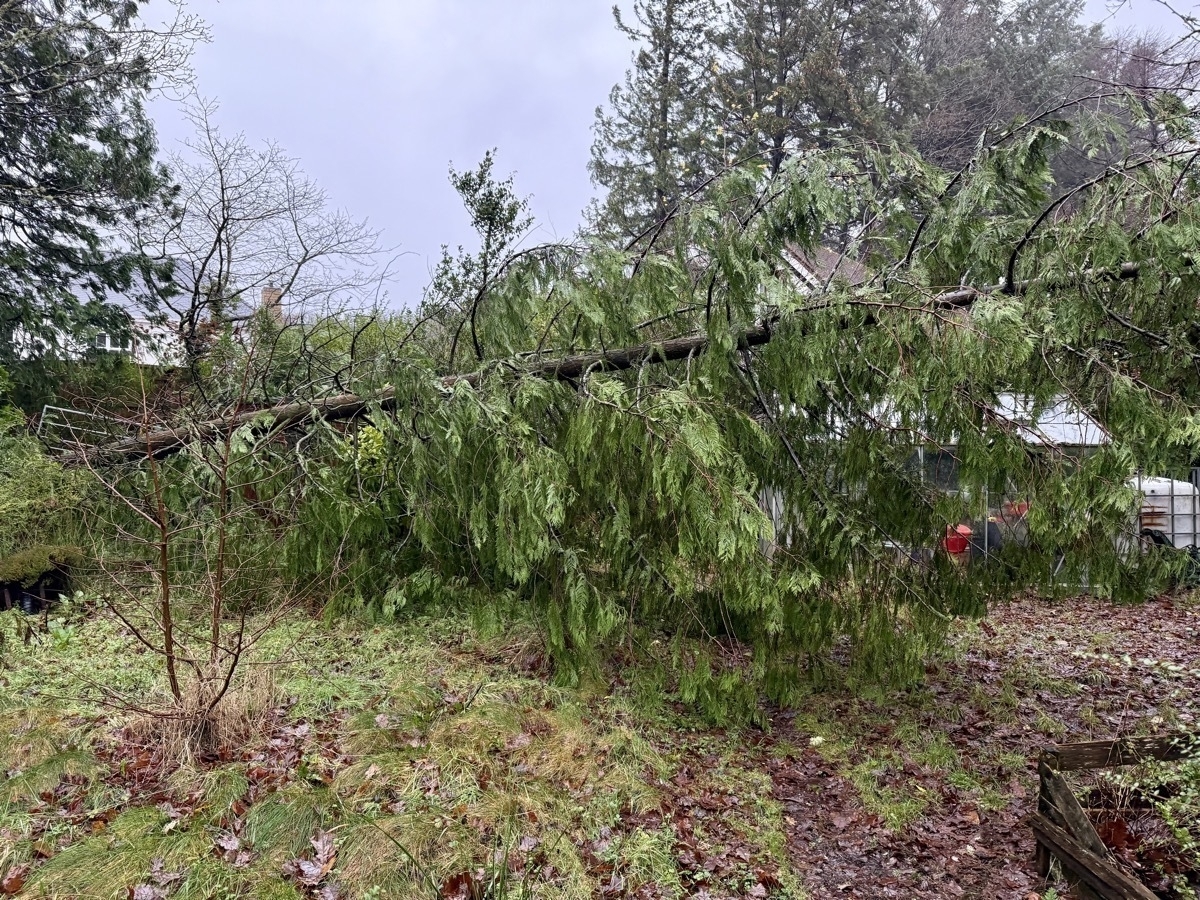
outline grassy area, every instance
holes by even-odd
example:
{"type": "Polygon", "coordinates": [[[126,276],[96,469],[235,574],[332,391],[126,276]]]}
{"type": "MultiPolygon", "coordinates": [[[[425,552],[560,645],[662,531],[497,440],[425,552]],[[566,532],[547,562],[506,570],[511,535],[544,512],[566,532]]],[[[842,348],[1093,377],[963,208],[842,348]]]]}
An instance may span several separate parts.
{"type": "Polygon", "coordinates": [[[1197,724],[1200,610],[1168,601],[1120,610],[1092,601],[1053,604],[1030,600],[996,609],[987,621],[961,624],[952,647],[929,663],[924,683],[880,696],[831,691],[812,695],[794,710],[768,710],[769,728],[717,729],[685,709],[650,654],[626,662],[608,684],[567,691],[551,684],[536,631],[519,623],[489,627],[453,613],[377,628],[340,620],[327,625],[299,618],[274,625],[256,650],[229,704],[237,739],[209,758],[193,759],[161,739],[131,703],[150,708],[163,690],[156,658],[111,621],[95,616],[56,617],[34,636],[17,613],[0,617],[0,893],[25,897],[174,898],[640,897],[906,898],[1054,896],[1032,873],[1028,815],[1036,751],[1045,744],[1197,724]]]}
{"type": "Polygon", "coordinates": [[[0,878],[27,897],[124,897],[139,888],[177,897],[390,897],[451,896],[457,888],[492,897],[680,896],[707,882],[712,896],[738,896],[764,883],[774,897],[803,897],[782,853],[781,818],[767,779],[736,752],[738,735],[706,733],[702,723],[674,710],[649,681],[594,697],[555,688],[538,671],[538,640],[518,627],[491,636],[452,616],[374,629],[343,622],[324,627],[305,621],[282,622],[257,648],[238,697],[272,698],[247,744],[208,760],[181,760],[145,738],[144,716],[115,704],[115,693],[143,704],[161,690],[156,658],[107,620],[58,621],[26,645],[19,635],[25,621],[5,616],[0,736],[0,878]],[[730,829],[704,821],[705,805],[735,794],[745,814],[730,829]],[[715,769],[692,764],[698,753],[724,753],[715,769]]]}

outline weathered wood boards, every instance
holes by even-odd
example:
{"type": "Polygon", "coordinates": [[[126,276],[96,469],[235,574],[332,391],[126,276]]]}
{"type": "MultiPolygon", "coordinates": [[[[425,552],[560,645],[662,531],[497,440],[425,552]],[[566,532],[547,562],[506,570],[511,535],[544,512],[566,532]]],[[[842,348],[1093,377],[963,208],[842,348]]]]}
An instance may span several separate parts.
{"type": "Polygon", "coordinates": [[[1107,857],[1108,851],[1072,790],[1059,773],[1042,761],[1039,766],[1042,790],[1047,796],[1050,808],[1058,812],[1062,823],[1078,843],[1091,853],[1101,858],[1107,857]]]}
{"type": "Polygon", "coordinates": [[[1074,878],[1089,888],[1094,895],[1107,900],[1158,900],[1157,896],[1144,885],[1103,858],[1085,847],[1070,834],[1052,823],[1046,815],[1039,813],[1033,817],[1033,830],[1040,846],[1046,848],[1074,878]]]}
{"type": "Polygon", "coordinates": [[[1041,757],[1051,768],[1059,772],[1120,766],[1139,763],[1147,760],[1176,761],[1188,755],[1188,742],[1175,735],[1075,743],[1047,749],[1041,757]]]}
{"type": "Polygon", "coordinates": [[[1052,858],[1058,859],[1068,877],[1077,884],[1083,897],[1105,900],[1157,900],[1157,895],[1137,879],[1116,865],[1075,795],[1060,772],[1105,768],[1134,764],[1149,760],[1174,761],[1189,755],[1196,740],[1185,734],[1107,741],[1083,742],[1052,747],[1043,752],[1039,764],[1040,786],[1037,811],[1031,821],[1037,844],[1038,872],[1044,877],[1048,874],[1052,858]]]}

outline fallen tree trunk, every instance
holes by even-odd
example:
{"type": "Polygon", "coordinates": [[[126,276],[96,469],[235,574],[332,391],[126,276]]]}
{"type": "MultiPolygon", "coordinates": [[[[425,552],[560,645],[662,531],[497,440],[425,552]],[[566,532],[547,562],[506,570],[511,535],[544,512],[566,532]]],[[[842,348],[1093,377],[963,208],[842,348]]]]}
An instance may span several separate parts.
{"type": "MultiPolygon", "coordinates": [[[[225,433],[260,420],[274,429],[284,429],[319,420],[332,421],[358,418],[374,408],[389,409],[396,405],[395,391],[389,388],[371,397],[346,394],[310,401],[300,401],[244,411],[188,426],[171,427],[150,431],[96,448],[77,448],[71,455],[80,451],[106,458],[161,456],[176,452],[189,442],[225,433]]],[[[706,351],[708,344],[708,335],[695,334],[626,348],[562,357],[531,364],[505,363],[515,376],[574,380],[589,372],[626,370],[637,366],[659,364],[686,359],[706,351]]],[[[914,311],[946,311],[969,308],[977,299],[1002,292],[1004,284],[982,288],[966,287],[936,295],[925,307],[908,307],[914,311]]],[[[766,322],[738,334],[738,345],[746,347],[760,346],[771,342],[774,322],[766,322]]],[[[1115,271],[1102,273],[1086,272],[1080,278],[1119,280],[1136,278],[1139,272],[1137,264],[1125,264],[1115,271]]],[[[440,378],[442,386],[448,390],[461,382],[476,386],[484,379],[485,371],[440,378]]],[[[830,304],[820,304],[789,314],[793,316],[828,308],[830,304]]],[[[1024,293],[1035,282],[1023,282],[1012,293],[1024,293]]],[[[863,307],[879,307],[878,302],[863,302],[863,307]]]]}

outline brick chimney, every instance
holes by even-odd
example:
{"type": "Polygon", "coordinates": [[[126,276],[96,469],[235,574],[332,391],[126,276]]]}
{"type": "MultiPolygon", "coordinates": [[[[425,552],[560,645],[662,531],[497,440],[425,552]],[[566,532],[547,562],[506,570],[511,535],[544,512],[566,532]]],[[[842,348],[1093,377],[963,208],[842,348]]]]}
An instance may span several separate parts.
{"type": "Polygon", "coordinates": [[[261,296],[261,308],[267,312],[271,317],[277,321],[282,321],[282,290],[272,285],[268,285],[262,289],[261,296]]]}

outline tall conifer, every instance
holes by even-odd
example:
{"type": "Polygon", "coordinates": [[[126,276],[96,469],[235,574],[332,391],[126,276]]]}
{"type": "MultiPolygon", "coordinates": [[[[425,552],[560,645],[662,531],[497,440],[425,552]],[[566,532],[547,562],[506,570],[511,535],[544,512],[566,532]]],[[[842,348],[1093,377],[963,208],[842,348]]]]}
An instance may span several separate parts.
{"type": "Polygon", "coordinates": [[[89,325],[117,331],[127,316],[108,301],[112,293],[128,292],[147,260],[114,240],[122,226],[147,215],[162,215],[169,177],[155,161],[155,132],[144,106],[157,87],[186,84],[189,49],[206,34],[202,24],[176,7],[174,20],[156,27],[139,20],[141,3],[126,0],[26,0],[0,4],[0,210],[0,363],[11,367],[18,382],[27,381],[37,356],[54,354],[64,340],[89,325]]]}
{"type": "Polygon", "coordinates": [[[911,46],[916,24],[915,4],[902,0],[729,0],[726,24],[719,36],[723,59],[718,92],[722,108],[722,129],[743,153],[760,154],[772,173],[778,172],[789,154],[801,150],[828,146],[843,136],[884,141],[901,125],[912,88],[911,46]]]}
{"type": "Polygon", "coordinates": [[[602,231],[615,235],[634,235],[664,218],[682,197],[701,183],[709,167],[707,159],[714,131],[709,93],[715,50],[711,33],[717,12],[714,0],[635,0],[633,24],[626,21],[616,6],[613,11],[617,27],[638,45],[623,83],[613,88],[609,109],[597,108],[594,141],[589,169],[595,184],[608,190],[607,198],[593,209],[593,218],[602,231]]]}

